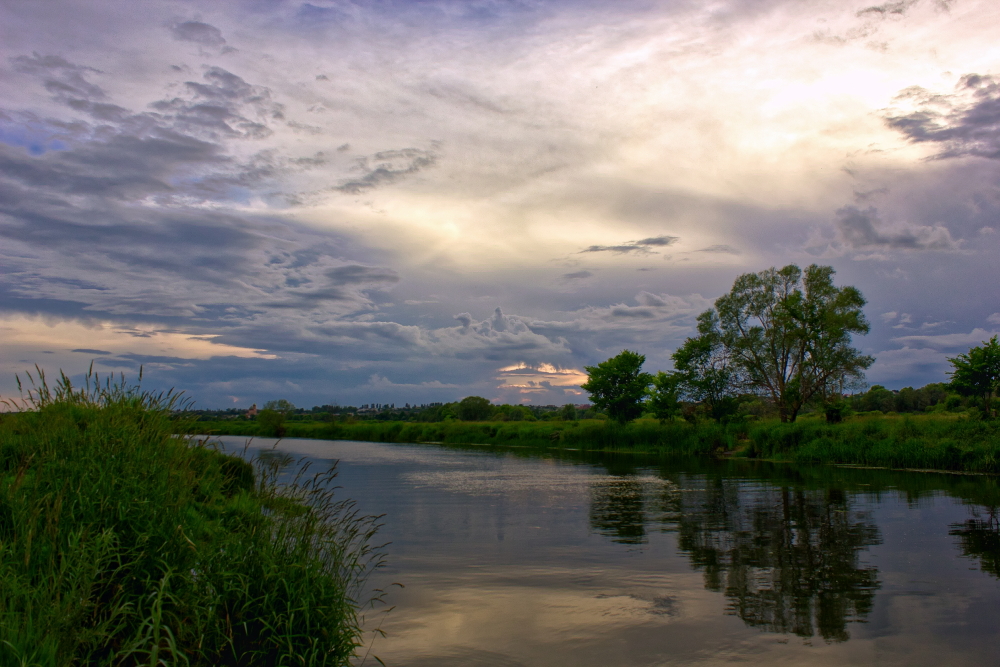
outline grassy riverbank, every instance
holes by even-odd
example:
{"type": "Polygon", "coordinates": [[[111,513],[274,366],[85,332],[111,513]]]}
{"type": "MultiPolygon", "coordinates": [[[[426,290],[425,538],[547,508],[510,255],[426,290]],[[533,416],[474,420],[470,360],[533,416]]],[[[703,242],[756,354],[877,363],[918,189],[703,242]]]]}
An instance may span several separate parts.
{"type": "MultiPolygon", "coordinates": [[[[635,451],[671,455],[717,455],[792,461],[1000,473],[1000,423],[947,415],[870,415],[852,417],[839,424],[828,424],[820,419],[803,419],[791,424],[768,421],[724,425],[676,421],[662,424],[654,420],[639,420],[622,427],[610,422],[595,420],[536,422],[438,422],[434,423],[361,421],[353,423],[293,422],[286,424],[284,436],[295,437],[390,442],[438,442],[452,444],[484,444],[589,450],[635,451]]],[[[242,435],[274,435],[254,432],[254,422],[197,422],[195,428],[207,433],[242,435]]]]}
{"type": "Polygon", "coordinates": [[[172,399],[110,384],[80,392],[63,383],[51,393],[43,386],[26,412],[0,414],[0,666],[94,664],[147,665],[347,665],[360,641],[359,601],[364,576],[379,560],[368,544],[375,527],[372,519],[358,519],[350,503],[333,499],[329,473],[278,486],[276,466],[249,462],[173,436],[172,399]]]}

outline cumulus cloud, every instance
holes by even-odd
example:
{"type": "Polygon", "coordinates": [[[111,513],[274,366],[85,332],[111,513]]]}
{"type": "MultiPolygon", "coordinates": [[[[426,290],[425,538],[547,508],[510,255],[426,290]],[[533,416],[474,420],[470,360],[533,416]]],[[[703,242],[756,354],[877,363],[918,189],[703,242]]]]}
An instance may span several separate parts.
{"type": "Polygon", "coordinates": [[[579,252],[583,253],[610,252],[616,254],[636,253],[641,254],[649,253],[653,252],[653,248],[664,247],[675,244],[679,239],[679,237],[666,235],[662,235],[628,242],[616,245],[592,245],[579,252]]]}
{"type": "Polygon", "coordinates": [[[886,229],[879,219],[878,211],[874,206],[863,209],[850,205],[837,210],[837,225],[843,241],[847,246],[855,250],[921,250],[954,251],[959,249],[960,242],[953,239],[948,228],[941,225],[928,226],[914,225],[905,225],[892,230],[886,229]]]}

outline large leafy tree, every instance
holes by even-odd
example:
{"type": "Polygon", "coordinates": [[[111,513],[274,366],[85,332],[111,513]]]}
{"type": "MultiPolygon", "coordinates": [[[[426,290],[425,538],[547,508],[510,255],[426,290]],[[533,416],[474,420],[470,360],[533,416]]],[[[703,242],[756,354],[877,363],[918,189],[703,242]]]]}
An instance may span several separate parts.
{"type": "Polygon", "coordinates": [[[592,403],[599,408],[607,410],[609,417],[619,423],[624,424],[640,416],[643,410],[642,401],[653,378],[649,373],[642,372],[641,368],[645,361],[645,356],[628,350],[623,350],[620,354],[594,366],[586,366],[585,369],[589,376],[588,381],[580,386],[590,394],[592,403]]]}
{"type": "Polygon", "coordinates": [[[742,374],[750,388],[773,399],[782,421],[793,421],[806,403],[818,399],[825,400],[841,394],[845,385],[861,380],[874,359],[851,346],[852,334],[867,334],[869,325],[862,311],[866,302],[858,289],[849,286],[837,287],[833,284],[834,268],[813,264],[804,271],[795,265],[746,274],[737,278],[730,293],[719,298],[715,304],[721,341],[730,356],[731,362],[742,374]]]}
{"type": "Polygon", "coordinates": [[[988,341],[979,346],[972,347],[969,352],[947,360],[953,365],[954,369],[951,373],[951,387],[961,394],[982,399],[985,417],[993,417],[992,400],[1000,387],[1000,344],[996,335],[988,341]]]}

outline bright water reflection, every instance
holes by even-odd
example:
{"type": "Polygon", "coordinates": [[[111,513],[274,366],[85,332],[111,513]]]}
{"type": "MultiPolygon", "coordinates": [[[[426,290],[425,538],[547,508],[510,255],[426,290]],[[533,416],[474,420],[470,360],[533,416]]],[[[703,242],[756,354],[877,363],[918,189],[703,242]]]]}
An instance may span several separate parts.
{"type": "MultiPolygon", "coordinates": [[[[388,540],[389,568],[380,575],[380,585],[398,580],[407,586],[391,593],[392,613],[371,617],[389,636],[375,641],[373,652],[390,666],[613,665],[717,664],[721,663],[959,665],[995,664],[1000,645],[995,628],[1000,620],[1000,495],[995,478],[697,461],[672,462],[564,453],[561,458],[470,448],[297,440],[284,440],[279,449],[297,455],[340,460],[340,483],[365,513],[386,513],[383,537],[388,540]]],[[[225,438],[231,447],[242,446],[240,438],[225,438]]]]}

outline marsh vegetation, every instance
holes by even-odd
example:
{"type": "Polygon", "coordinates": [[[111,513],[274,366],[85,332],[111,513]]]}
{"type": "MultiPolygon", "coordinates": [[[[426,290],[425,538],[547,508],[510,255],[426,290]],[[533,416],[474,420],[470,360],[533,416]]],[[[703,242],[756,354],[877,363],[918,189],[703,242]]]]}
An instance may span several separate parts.
{"type": "Polygon", "coordinates": [[[265,457],[249,462],[200,442],[175,437],[178,395],[148,393],[123,383],[88,376],[85,386],[76,389],[64,375],[51,390],[40,372],[19,411],[0,418],[0,665],[267,665],[284,664],[345,665],[360,644],[363,609],[376,598],[366,591],[366,578],[382,559],[371,543],[378,520],[360,516],[351,502],[334,497],[332,469],[281,480],[280,460],[265,457]]]}

